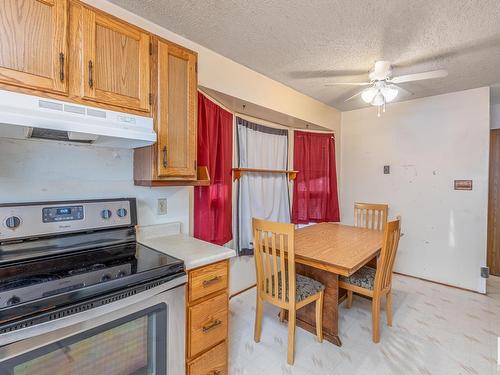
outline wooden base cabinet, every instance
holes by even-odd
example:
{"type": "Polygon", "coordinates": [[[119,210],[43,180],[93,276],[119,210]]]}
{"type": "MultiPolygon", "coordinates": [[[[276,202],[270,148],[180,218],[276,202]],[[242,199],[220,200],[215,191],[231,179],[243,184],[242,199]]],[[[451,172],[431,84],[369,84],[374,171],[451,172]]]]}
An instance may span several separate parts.
{"type": "Polygon", "coordinates": [[[228,321],[229,315],[228,298],[229,294],[228,287],[228,278],[229,274],[228,261],[226,260],[189,271],[188,276],[187,333],[186,367],[188,375],[228,375],[228,321]]]}

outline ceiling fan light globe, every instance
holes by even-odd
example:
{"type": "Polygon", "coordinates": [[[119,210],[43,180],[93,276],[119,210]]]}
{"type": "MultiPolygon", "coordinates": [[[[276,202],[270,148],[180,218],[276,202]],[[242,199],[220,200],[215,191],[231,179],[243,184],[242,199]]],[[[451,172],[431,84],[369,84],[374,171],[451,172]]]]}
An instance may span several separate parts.
{"type": "Polygon", "coordinates": [[[380,90],[385,99],[385,102],[389,103],[390,102],[391,102],[397,97],[398,93],[399,92],[397,88],[389,86],[386,86],[380,89],[380,90]]]}
{"type": "Polygon", "coordinates": [[[382,93],[379,91],[374,97],[371,103],[374,106],[380,106],[384,104],[385,103],[385,99],[382,93]]]}
{"type": "Polygon", "coordinates": [[[361,95],[363,101],[367,103],[371,103],[376,95],[377,95],[378,91],[379,90],[374,87],[371,87],[364,89],[361,95]]]}

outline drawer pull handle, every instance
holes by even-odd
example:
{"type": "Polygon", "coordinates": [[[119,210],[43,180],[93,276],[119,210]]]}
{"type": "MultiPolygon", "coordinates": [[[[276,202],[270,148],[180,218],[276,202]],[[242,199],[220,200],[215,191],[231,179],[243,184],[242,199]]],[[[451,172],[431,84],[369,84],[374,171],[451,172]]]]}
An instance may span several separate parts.
{"type": "Polygon", "coordinates": [[[167,160],[168,162],[167,155],[167,147],[166,144],[163,148],[163,167],[166,168],[167,168],[167,160]]]}
{"type": "Polygon", "coordinates": [[[207,333],[209,332],[218,326],[222,324],[222,321],[218,319],[214,321],[207,325],[203,326],[203,333],[207,333]]]}
{"type": "Polygon", "coordinates": [[[220,276],[216,276],[210,279],[206,280],[203,281],[203,287],[205,287],[205,288],[219,281],[221,278],[220,276]]]}
{"type": "Polygon", "coordinates": [[[59,55],[60,69],[59,77],[61,82],[63,82],[65,78],[65,57],[64,53],[60,53],[59,55]]]}
{"type": "Polygon", "coordinates": [[[93,73],[94,65],[93,67],[93,62],[90,60],[88,63],[88,84],[91,89],[93,89],[94,84],[93,73]]]}
{"type": "Polygon", "coordinates": [[[211,371],[208,375],[220,375],[222,374],[221,370],[213,370],[215,371],[211,371]]]}

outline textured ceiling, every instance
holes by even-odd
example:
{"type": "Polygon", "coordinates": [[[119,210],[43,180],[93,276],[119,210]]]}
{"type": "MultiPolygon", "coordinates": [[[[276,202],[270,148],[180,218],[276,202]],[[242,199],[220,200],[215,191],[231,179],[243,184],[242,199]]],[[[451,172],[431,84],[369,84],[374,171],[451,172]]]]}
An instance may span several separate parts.
{"type": "Polygon", "coordinates": [[[494,0],[275,0],[242,1],[234,0],[141,0],[110,0],[115,3],[172,31],[196,42],[250,68],[341,110],[348,110],[366,106],[359,98],[348,102],[343,101],[360,89],[356,87],[347,86],[324,87],[325,83],[333,81],[365,81],[367,73],[375,61],[382,59],[390,60],[395,66],[394,75],[405,74],[444,68],[450,72],[447,78],[401,84],[415,95],[399,95],[398,101],[500,83],[500,0],[494,0]]]}

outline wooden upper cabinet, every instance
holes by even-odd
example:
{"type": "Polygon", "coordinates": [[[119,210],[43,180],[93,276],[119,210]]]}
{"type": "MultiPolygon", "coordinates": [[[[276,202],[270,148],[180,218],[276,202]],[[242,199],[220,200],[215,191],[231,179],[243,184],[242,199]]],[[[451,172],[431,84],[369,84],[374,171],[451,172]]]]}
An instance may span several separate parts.
{"type": "Polygon", "coordinates": [[[31,89],[63,93],[67,92],[67,52],[68,8],[67,0],[0,0],[0,82],[5,84],[23,87],[31,89]]]}
{"type": "Polygon", "coordinates": [[[157,129],[158,139],[157,164],[159,177],[178,177],[196,179],[197,172],[196,163],[196,147],[197,143],[196,134],[197,83],[196,66],[197,56],[193,52],[159,39],[157,46],[158,71],[157,82],[157,129]]]}
{"type": "Polygon", "coordinates": [[[83,72],[81,86],[84,98],[103,103],[146,112],[150,112],[150,35],[144,31],[116,19],[103,13],[84,7],[82,11],[82,45],[82,68],[83,72]]]}

